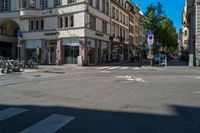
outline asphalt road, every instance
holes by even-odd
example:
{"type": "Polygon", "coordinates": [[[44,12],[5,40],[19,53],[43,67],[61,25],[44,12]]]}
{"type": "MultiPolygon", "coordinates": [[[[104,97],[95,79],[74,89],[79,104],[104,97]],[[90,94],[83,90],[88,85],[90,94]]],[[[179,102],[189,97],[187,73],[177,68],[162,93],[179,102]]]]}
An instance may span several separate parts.
{"type": "Polygon", "coordinates": [[[200,133],[200,68],[178,67],[170,67],[164,68],[152,67],[114,66],[90,67],[85,67],[63,66],[57,67],[49,66],[41,69],[37,72],[18,73],[6,75],[0,75],[0,133],[52,133],[56,132],[61,133],[200,133]]]}

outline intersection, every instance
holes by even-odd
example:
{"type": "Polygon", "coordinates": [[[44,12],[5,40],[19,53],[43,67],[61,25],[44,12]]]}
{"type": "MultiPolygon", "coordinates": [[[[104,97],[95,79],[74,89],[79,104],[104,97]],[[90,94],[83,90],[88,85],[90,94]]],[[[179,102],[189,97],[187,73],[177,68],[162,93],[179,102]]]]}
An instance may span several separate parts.
{"type": "Polygon", "coordinates": [[[200,130],[199,121],[200,108],[199,103],[199,98],[200,84],[199,80],[200,74],[199,68],[179,67],[144,67],[122,66],[97,66],[91,67],[51,66],[31,72],[16,73],[0,76],[0,133],[27,132],[34,132],[43,127],[42,132],[50,132],[67,133],[65,132],[80,133],[92,132],[99,133],[103,132],[108,133],[112,132],[119,133],[124,132],[128,133],[136,132],[163,133],[167,132],[175,133],[179,132],[184,133],[192,132],[196,133],[200,130]]]}

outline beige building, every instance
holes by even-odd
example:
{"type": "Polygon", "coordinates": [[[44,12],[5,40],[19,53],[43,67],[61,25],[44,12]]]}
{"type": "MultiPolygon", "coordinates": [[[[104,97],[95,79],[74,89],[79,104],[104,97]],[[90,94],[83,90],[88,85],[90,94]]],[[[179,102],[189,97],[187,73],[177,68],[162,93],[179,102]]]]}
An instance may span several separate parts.
{"type": "Polygon", "coordinates": [[[199,66],[200,64],[200,32],[200,26],[199,28],[200,22],[200,0],[187,0],[187,20],[189,31],[189,66],[193,66],[195,65],[199,66]]]}
{"type": "MultiPolygon", "coordinates": [[[[100,63],[104,63],[112,61],[119,61],[128,60],[129,52],[129,13],[127,10],[127,2],[131,0],[2,0],[0,4],[0,56],[16,58],[19,56],[22,60],[28,57],[34,58],[38,62],[42,64],[78,64],[91,65],[100,63]]],[[[134,16],[134,44],[139,45],[139,35],[137,34],[139,30],[139,26],[137,22],[140,16],[134,16]]]]}
{"type": "Polygon", "coordinates": [[[186,17],[187,13],[187,1],[186,1],[183,12],[182,13],[182,32],[181,30],[182,34],[181,47],[181,49],[185,50],[188,50],[189,46],[189,29],[187,23],[187,15],[186,17]]]}
{"type": "Polygon", "coordinates": [[[128,60],[128,56],[129,38],[129,14],[126,9],[126,1],[118,0],[111,0],[111,57],[112,61],[119,61],[128,60]]]}
{"type": "Polygon", "coordinates": [[[134,3],[130,2],[128,2],[127,8],[129,12],[129,38],[130,50],[130,54],[131,58],[133,58],[137,57],[139,53],[137,52],[140,52],[136,49],[139,47],[140,43],[140,27],[139,20],[140,16],[139,12],[140,10],[134,3]]]}
{"type": "Polygon", "coordinates": [[[33,57],[37,59],[41,64],[56,64],[60,63],[73,64],[78,64],[78,57],[82,59],[82,63],[87,65],[90,64],[95,64],[107,61],[109,52],[110,24],[110,0],[5,0],[0,3],[0,42],[0,56],[3,56],[17,58],[17,45],[19,39],[20,47],[20,58],[23,59],[26,57],[33,57]],[[17,33],[19,33],[17,37],[17,33]]]}

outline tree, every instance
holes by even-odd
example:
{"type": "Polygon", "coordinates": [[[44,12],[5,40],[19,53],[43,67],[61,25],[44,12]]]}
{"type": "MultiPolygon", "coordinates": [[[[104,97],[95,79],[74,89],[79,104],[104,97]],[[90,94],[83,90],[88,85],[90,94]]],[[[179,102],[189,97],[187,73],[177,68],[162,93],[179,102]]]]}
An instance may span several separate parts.
{"type": "Polygon", "coordinates": [[[167,17],[164,10],[163,11],[163,6],[159,2],[156,6],[152,5],[148,6],[147,8],[147,12],[145,13],[145,17],[143,21],[143,26],[148,30],[154,31],[153,32],[155,36],[155,39],[154,48],[157,48],[159,43],[163,47],[161,48],[166,49],[166,52],[171,52],[177,49],[178,44],[177,39],[178,41],[178,35],[177,35],[175,27],[173,26],[173,22],[167,17]]]}

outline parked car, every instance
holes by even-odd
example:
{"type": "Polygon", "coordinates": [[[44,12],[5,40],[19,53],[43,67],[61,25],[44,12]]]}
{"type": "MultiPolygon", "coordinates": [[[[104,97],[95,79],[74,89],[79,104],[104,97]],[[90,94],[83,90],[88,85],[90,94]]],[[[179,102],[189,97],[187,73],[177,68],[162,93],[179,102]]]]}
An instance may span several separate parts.
{"type": "Polygon", "coordinates": [[[154,57],[154,64],[165,65],[166,63],[166,54],[156,54],[154,57]]]}

